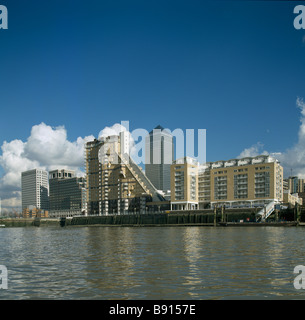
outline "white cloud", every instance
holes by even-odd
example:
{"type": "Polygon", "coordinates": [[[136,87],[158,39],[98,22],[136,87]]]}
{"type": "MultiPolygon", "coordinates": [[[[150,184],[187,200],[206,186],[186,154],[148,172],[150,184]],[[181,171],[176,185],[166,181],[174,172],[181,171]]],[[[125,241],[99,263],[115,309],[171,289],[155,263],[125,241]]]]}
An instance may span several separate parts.
{"type": "Polygon", "coordinates": [[[301,178],[305,178],[305,103],[302,98],[298,97],[296,101],[296,105],[300,112],[300,125],[298,135],[298,140],[296,144],[290,148],[283,152],[268,152],[262,149],[264,145],[259,142],[249,148],[243,150],[238,157],[255,156],[261,154],[269,154],[279,160],[284,169],[284,176],[286,177],[290,175],[292,170],[293,175],[298,176],[301,178]]]}
{"type": "Polygon", "coordinates": [[[264,154],[268,154],[268,152],[262,149],[265,146],[262,143],[258,142],[250,147],[243,150],[237,158],[252,157],[259,156],[257,155],[264,154]]]}
{"type": "MultiPolygon", "coordinates": [[[[104,129],[99,132],[98,138],[100,139],[100,138],[109,136],[114,135],[119,135],[121,131],[122,132],[127,132],[127,130],[122,124],[116,123],[113,126],[109,127],[106,126],[104,129]]],[[[131,156],[135,154],[136,150],[135,145],[135,141],[131,133],[129,133],[129,152],[131,156]]]]}
{"type": "Polygon", "coordinates": [[[298,140],[296,144],[284,152],[277,155],[277,157],[281,162],[283,166],[287,176],[291,174],[291,168],[293,175],[298,176],[301,178],[305,178],[305,104],[302,98],[298,97],[296,101],[296,105],[299,109],[301,114],[300,119],[300,125],[298,135],[298,140]]]}
{"type": "Polygon", "coordinates": [[[14,207],[21,205],[21,196],[20,192],[21,182],[21,172],[37,168],[48,170],[67,168],[77,171],[78,175],[82,174],[82,169],[84,162],[84,144],[88,141],[93,140],[95,136],[90,136],[83,138],[79,137],[77,140],[72,142],[67,139],[67,134],[66,129],[62,126],[54,128],[43,123],[32,127],[31,134],[25,142],[20,140],[14,140],[9,142],[4,141],[1,147],[2,153],[0,157],[0,164],[4,171],[4,174],[0,180],[0,194],[3,206],[14,207]]]}
{"type": "Polygon", "coordinates": [[[83,138],[79,137],[76,141],[70,142],[67,138],[67,133],[65,128],[61,126],[53,128],[43,123],[33,126],[30,136],[25,144],[24,151],[25,158],[34,159],[44,166],[50,167],[48,166],[55,165],[58,169],[58,166],[63,166],[78,167],[83,165],[84,159],[83,147],[85,142],[89,140],[94,140],[93,136],[83,138]]]}
{"type": "Polygon", "coordinates": [[[30,158],[24,157],[24,153],[25,143],[20,140],[14,140],[9,143],[5,141],[1,147],[2,151],[2,155],[0,157],[0,165],[4,168],[5,174],[1,180],[0,186],[5,187],[20,187],[20,172],[32,169],[39,166],[39,162],[30,158]]]}
{"type": "Polygon", "coordinates": [[[125,127],[118,123],[117,123],[110,127],[107,127],[107,126],[102,130],[101,130],[98,136],[99,139],[103,137],[105,137],[113,135],[119,135],[120,132],[128,131],[127,130],[125,127]]]}
{"type": "MultiPolygon", "coordinates": [[[[91,135],[83,138],[79,137],[74,141],[68,141],[67,132],[64,126],[52,127],[44,123],[32,127],[30,136],[24,141],[20,140],[4,141],[1,147],[2,153],[0,156],[0,165],[3,169],[4,173],[0,180],[0,196],[2,199],[2,208],[5,212],[5,207],[10,208],[14,208],[21,207],[21,172],[37,168],[44,169],[48,171],[56,169],[68,169],[75,170],[78,176],[84,176],[83,168],[84,164],[84,146],[86,142],[94,140],[95,136],[91,135]]],[[[117,135],[122,131],[128,131],[125,127],[118,123],[110,127],[106,127],[98,133],[99,138],[111,135],[117,135]]],[[[132,149],[134,145],[134,140],[130,134],[130,145],[132,149]]]]}

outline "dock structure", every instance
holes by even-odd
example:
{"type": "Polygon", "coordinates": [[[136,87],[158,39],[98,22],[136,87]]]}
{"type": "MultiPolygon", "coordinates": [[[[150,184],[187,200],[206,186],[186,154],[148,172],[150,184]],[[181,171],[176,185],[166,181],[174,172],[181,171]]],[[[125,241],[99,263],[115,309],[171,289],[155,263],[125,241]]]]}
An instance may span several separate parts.
{"type": "Polygon", "coordinates": [[[225,209],[224,207],[216,208],[211,209],[170,211],[147,213],[136,212],[132,213],[124,214],[92,215],[83,215],[70,217],[48,218],[10,218],[0,219],[0,225],[7,227],[28,227],[33,226],[38,227],[59,226],[63,227],[84,226],[128,226],[132,227],[149,226],[200,226],[219,227],[242,226],[305,226],[305,211],[300,213],[300,215],[296,215],[293,210],[281,212],[276,209],[272,220],[256,222],[258,208],[225,209]]]}

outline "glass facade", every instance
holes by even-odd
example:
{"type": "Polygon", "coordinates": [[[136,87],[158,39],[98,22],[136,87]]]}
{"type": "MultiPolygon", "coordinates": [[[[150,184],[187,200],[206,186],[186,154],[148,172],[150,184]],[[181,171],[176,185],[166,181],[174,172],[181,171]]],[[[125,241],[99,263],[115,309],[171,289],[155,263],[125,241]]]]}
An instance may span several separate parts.
{"type": "Polygon", "coordinates": [[[74,173],[64,171],[57,174],[56,176],[54,172],[50,172],[49,188],[50,188],[49,200],[50,206],[50,211],[70,210],[71,211],[80,211],[85,210],[86,206],[86,188],[85,178],[77,177],[74,176],[74,173]]]}

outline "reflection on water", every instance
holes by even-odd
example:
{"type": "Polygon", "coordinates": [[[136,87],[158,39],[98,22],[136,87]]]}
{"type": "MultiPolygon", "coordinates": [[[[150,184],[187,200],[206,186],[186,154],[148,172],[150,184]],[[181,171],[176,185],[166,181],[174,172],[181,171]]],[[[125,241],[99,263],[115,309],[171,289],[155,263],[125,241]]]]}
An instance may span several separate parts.
{"type": "Polygon", "coordinates": [[[1,250],[0,255],[0,265],[5,265],[8,270],[8,290],[0,290],[0,299],[221,299],[262,298],[286,298],[301,299],[305,298],[304,290],[296,290],[293,285],[293,270],[296,265],[305,265],[304,245],[305,229],[300,228],[254,227],[237,228],[185,227],[122,228],[118,227],[82,227],[78,228],[16,228],[0,229],[1,250]]]}

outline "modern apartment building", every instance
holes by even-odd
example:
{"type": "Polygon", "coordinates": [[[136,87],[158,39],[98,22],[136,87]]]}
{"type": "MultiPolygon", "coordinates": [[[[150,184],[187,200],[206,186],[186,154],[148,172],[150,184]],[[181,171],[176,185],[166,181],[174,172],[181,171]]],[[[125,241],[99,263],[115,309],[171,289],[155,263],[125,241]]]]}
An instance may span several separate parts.
{"type": "Polygon", "coordinates": [[[49,186],[50,190],[49,194],[50,212],[50,217],[66,216],[70,216],[84,214],[86,211],[86,187],[85,178],[79,177],[76,176],[75,171],[71,170],[61,169],[63,170],[54,170],[49,172],[49,186]]]}
{"type": "Polygon", "coordinates": [[[304,192],[305,179],[301,179],[296,176],[290,176],[289,178],[285,179],[284,180],[284,185],[285,185],[284,189],[289,191],[290,194],[300,193],[304,192]]]}
{"type": "Polygon", "coordinates": [[[49,205],[49,201],[48,197],[49,195],[48,172],[44,170],[40,169],[35,169],[27,171],[21,173],[21,181],[22,203],[22,210],[30,207],[34,207],[38,209],[48,210],[49,205]]]}
{"type": "Polygon", "coordinates": [[[129,155],[126,143],[126,133],[122,132],[117,136],[103,137],[87,143],[85,150],[86,165],[88,212],[90,214],[106,215],[111,214],[123,214],[129,212],[147,212],[149,202],[163,202],[165,199],[159,194],[154,186],[146,176],[140,167],[133,161],[129,155]]]}
{"type": "Polygon", "coordinates": [[[199,163],[194,159],[190,157],[186,157],[175,160],[171,167],[171,210],[177,210],[198,209],[198,173],[199,163]]]}
{"type": "Polygon", "coordinates": [[[212,206],[217,205],[225,205],[228,207],[245,207],[262,206],[273,201],[280,202],[283,200],[283,169],[279,162],[273,157],[266,155],[254,157],[250,157],[239,159],[233,159],[225,161],[209,162],[199,168],[199,207],[204,209],[208,205],[212,206]]]}
{"type": "Polygon", "coordinates": [[[168,132],[160,125],[154,129],[150,132],[145,141],[145,173],[148,178],[153,184],[157,190],[161,190],[165,191],[170,190],[170,171],[171,165],[174,159],[174,151],[173,136],[168,132]]]}

